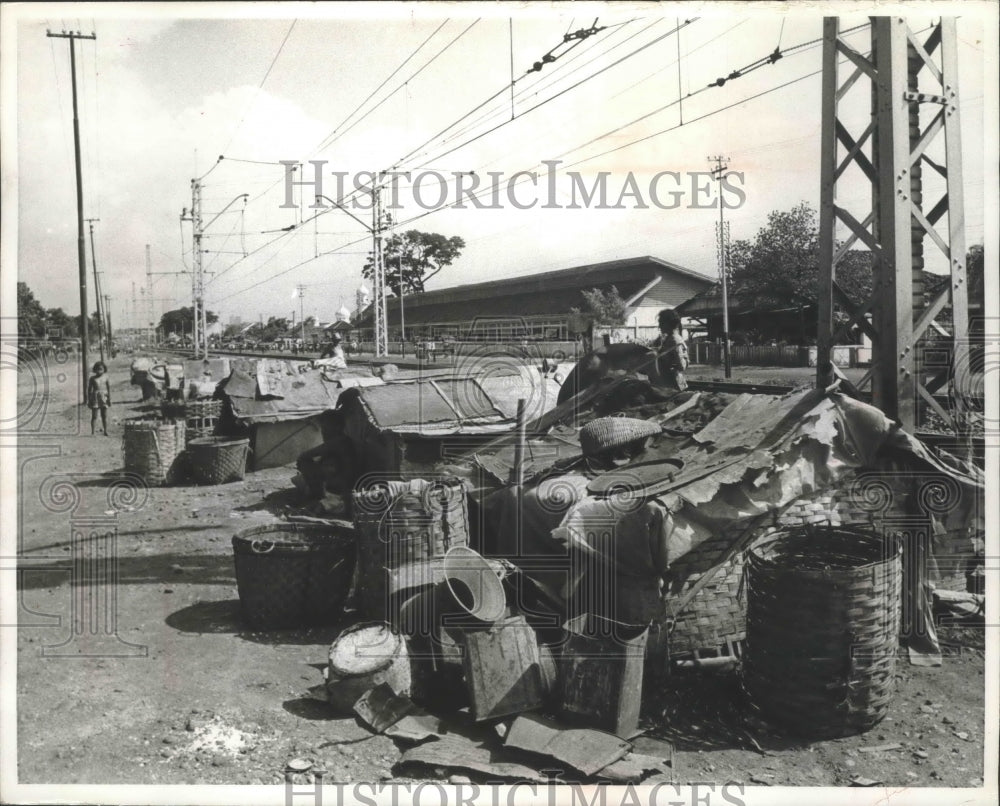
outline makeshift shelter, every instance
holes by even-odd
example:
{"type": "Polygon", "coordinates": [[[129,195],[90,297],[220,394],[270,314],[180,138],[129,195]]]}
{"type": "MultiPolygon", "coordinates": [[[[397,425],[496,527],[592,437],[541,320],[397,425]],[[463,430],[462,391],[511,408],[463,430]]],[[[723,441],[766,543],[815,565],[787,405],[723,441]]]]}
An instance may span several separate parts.
{"type": "MultiPolygon", "coordinates": [[[[840,394],[808,389],[780,397],[741,395],[692,437],[663,434],[627,465],[594,473],[567,448],[557,463],[536,461],[530,468],[537,473],[521,490],[505,488],[484,500],[490,553],[515,562],[565,615],[592,612],[631,624],[652,623],[660,628],[650,639],[651,652],[682,654],[705,652],[737,654],[745,630],[745,610],[740,598],[743,551],[778,524],[862,522],[889,535],[898,529],[911,544],[903,550],[938,556],[942,567],[982,527],[983,474],[974,467],[940,457],[894,425],[880,410],[840,394]]],[[[905,580],[908,647],[914,659],[935,662],[936,644],[930,622],[926,572],[905,580]]],[[[564,445],[572,441],[565,426],[535,439],[535,456],[547,438],[564,445]]],[[[478,458],[480,466],[502,477],[503,452],[478,458]]],[[[614,394],[614,384],[590,396],[614,394]]],[[[548,417],[549,427],[558,421],[559,412],[548,417]]]]}
{"type": "Polygon", "coordinates": [[[262,359],[258,361],[234,361],[234,369],[219,387],[219,393],[227,403],[225,429],[246,434],[251,438],[252,470],[293,464],[301,452],[324,443],[323,413],[334,409],[344,386],[362,383],[381,385],[382,380],[345,371],[332,375],[309,369],[289,361],[262,359]]]}
{"type": "Polygon", "coordinates": [[[338,407],[344,432],[353,443],[364,464],[361,472],[393,475],[427,471],[427,464],[442,458],[442,443],[449,442],[465,449],[512,429],[515,419],[502,411],[475,378],[434,378],[399,381],[379,386],[358,387],[341,392],[338,407]]]}

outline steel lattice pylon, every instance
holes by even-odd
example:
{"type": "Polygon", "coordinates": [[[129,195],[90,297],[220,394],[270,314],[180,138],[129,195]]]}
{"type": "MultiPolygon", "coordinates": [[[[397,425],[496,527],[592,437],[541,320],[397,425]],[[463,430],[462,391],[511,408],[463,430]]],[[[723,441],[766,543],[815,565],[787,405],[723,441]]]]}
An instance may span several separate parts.
{"type": "Polygon", "coordinates": [[[860,326],[872,340],[872,367],[860,386],[871,385],[873,403],[910,430],[916,427],[918,400],[922,400],[948,423],[960,426],[932,395],[952,378],[968,378],[968,313],[955,19],[945,18],[918,37],[901,17],[871,17],[871,54],[862,55],[841,36],[839,18],[829,17],[824,20],[822,157],[819,284],[818,381],[823,383],[832,346],[851,326],[860,326]],[[872,296],[860,305],[852,301],[837,282],[837,266],[849,249],[860,244],[871,250],[874,274],[872,296]],[[951,278],[933,297],[923,297],[923,244],[928,240],[945,255],[951,278]],[[851,133],[844,98],[860,80],[871,92],[870,114],[861,133],[851,133]],[[950,354],[943,370],[922,360],[918,343],[931,326],[950,337],[950,354]],[[859,174],[871,185],[871,202],[855,213],[837,203],[838,185],[857,181],[859,174]],[[922,173],[925,166],[944,179],[945,192],[934,204],[925,203],[922,173]],[[944,136],[944,163],[929,157],[928,147],[944,136]],[[950,303],[952,318],[950,334],[934,320],[950,303]],[[836,240],[836,226],[843,223],[851,234],[842,244],[836,240]],[[847,320],[835,328],[834,305],[846,312],[847,320]],[[920,127],[919,109],[932,109],[929,123],[920,127]],[[933,85],[934,92],[918,92],[918,79],[933,85]],[[840,81],[840,60],[846,59],[849,74],[840,81]],[[944,218],[948,229],[943,235],[935,227],[944,218]]]}

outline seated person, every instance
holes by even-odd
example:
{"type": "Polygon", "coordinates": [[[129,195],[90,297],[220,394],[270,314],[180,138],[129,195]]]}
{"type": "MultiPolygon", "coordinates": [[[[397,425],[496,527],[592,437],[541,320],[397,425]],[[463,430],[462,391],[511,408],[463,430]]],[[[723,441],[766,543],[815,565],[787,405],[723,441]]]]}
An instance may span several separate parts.
{"type": "Polygon", "coordinates": [[[345,354],[341,342],[341,338],[334,334],[331,339],[321,354],[320,359],[313,361],[313,367],[326,367],[332,369],[345,369],[347,365],[345,354]]]}

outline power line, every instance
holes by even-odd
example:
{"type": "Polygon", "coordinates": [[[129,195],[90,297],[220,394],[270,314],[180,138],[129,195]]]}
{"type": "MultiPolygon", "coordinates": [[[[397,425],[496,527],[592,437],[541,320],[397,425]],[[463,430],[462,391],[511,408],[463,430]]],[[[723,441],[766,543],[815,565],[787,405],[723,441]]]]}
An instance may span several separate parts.
{"type": "MultiPolygon", "coordinates": [[[[699,18],[693,18],[674,28],[662,35],[600,69],[594,73],[521,112],[514,119],[519,119],[536,110],[618,65],[671,35],[697,20],[699,18]]],[[[477,135],[466,140],[460,144],[436,155],[431,161],[436,161],[490,134],[506,125],[512,121],[505,121],[477,135]]]]}
{"type": "Polygon", "coordinates": [[[380,107],[435,61],[479,22],[482,18],[477,18],[459,34],[450,41],[429,60],[407,79],[386,96],[382,100],[340,133],[334,139],[324,143],[315,150],[313,154],[332,145],[335,140],[346,134],[367,117],[380,107]]]}
{"type": "Polygon", "coordinates": [[[405,66],[411,59],[415,57],[420,50],[449,22],[450,18],[447,18],[415,49],[397,67],[389,76],[385,79],[333,129],[331,133],[321,141],[320,145],[316,147],[313,153],[320,150],[333,143],[332,139],[328,144],[327,139],[335,136],[340,128],[345,124],[405,66]]]}
{"type": "Polygon", "coordinates": [[[246,115],[256,102],[257,98],[272,70],[275,65],[297,22],[297,18],[293,20],[285,34],[283,39],[269,65],[255,92],[253,97],[248,103],[244,110],[223,151],[223,153],[228,150],[234,139],[244,122],[246,115]]]}

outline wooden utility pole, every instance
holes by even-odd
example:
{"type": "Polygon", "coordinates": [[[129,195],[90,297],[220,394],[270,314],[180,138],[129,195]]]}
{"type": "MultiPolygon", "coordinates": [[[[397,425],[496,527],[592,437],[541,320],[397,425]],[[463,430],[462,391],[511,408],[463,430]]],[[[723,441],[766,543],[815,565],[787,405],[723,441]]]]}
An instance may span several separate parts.
{"type": "Polygon", "coordinates": [[[724,210],[722,192],[722,181],[725,171],[728,167],[728,158],[717,155],[708,157],[709,161],[715,162],[715,168],[711,171],[719,183],[718,253],[722,298],[723,326],[723,345],[724,375],[727,379],[731,378],[731,356],[728,299],[727,231],[724,219],[724,210]]]}
{"type": "Polygon", "coordinates": [[[109,350],[113,341],[113,335],[111,314],[110,295],[104,295],[105,308],[104,308],[106,319],[106,331],[108,335],[109,343],[109,350]]]}
{"type": "Polygon", "coordinates": [[[104,342],[104,334],[101,332],[104,328],[104,319],[102,309],[102,303],[99,277],[96,265],[96,252],[94,246],[94,222],[99,222],[100,219],[92,218],[85,219],[89,226],[90,241],[96,305],[96,311],[98,319],[98,339],[101,361],[105,361],[104,342]]]}
{"type": "Polygon", "coordinates": [[[86,267],[82,174],[75,59],[75,39],[96,39],[96,34],[84,35],[79,32],[69,32],[53,33],[47,30],[47,37],[68,39],[70,46],[71,74],[76,183],[78,235],[78,268],[80,287],[81,320],[82,404],[86,404],[86,393],[89,376],[89,352],[86,267]]]}

